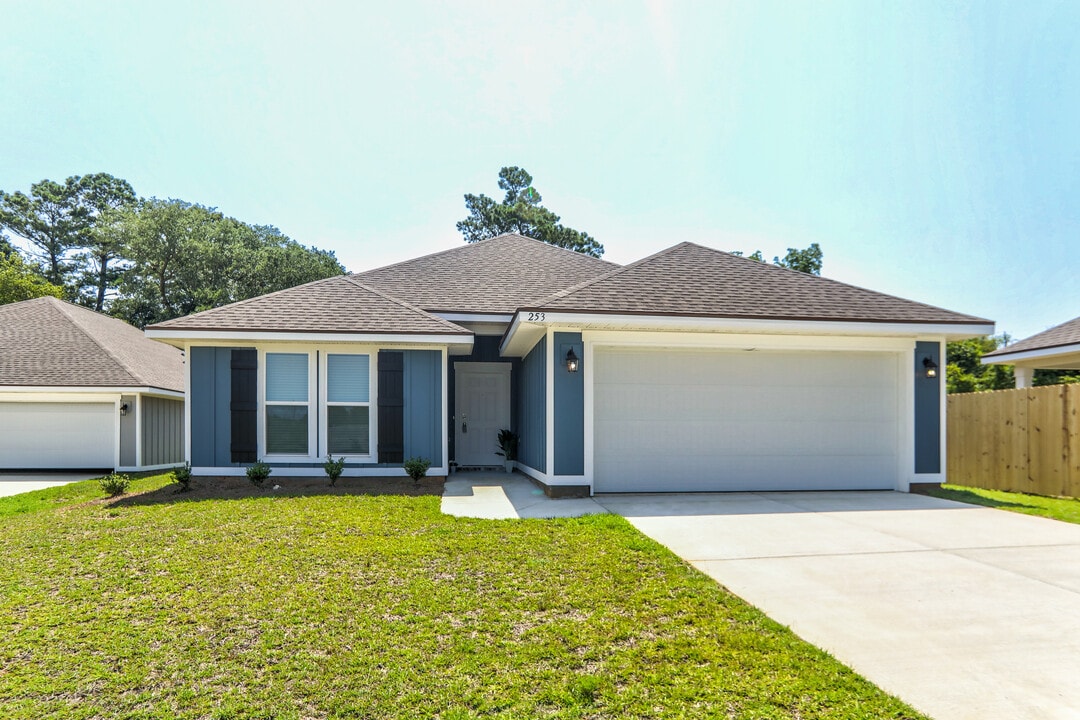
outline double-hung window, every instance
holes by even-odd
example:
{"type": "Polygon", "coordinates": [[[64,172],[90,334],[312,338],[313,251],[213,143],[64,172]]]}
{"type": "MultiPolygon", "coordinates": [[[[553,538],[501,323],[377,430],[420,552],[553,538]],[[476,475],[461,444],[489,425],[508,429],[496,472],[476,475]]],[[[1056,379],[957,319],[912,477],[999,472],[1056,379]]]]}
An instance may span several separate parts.
{"type": "Polygon", "coordinates": [[[326,437],[328,454],[339,456],[366,456],[371,454],[370,409],[370,356],[365,354],[328,354],[326,358],[326,437]]]}
{"type": "Polygon", "coordinates": [[[309,355],[305,353],[266,353],[265,360],[265,450],[267,455],[287,455],[306,456],[310,454],[309,441],[310,394],[309,377],[309,355]]]}

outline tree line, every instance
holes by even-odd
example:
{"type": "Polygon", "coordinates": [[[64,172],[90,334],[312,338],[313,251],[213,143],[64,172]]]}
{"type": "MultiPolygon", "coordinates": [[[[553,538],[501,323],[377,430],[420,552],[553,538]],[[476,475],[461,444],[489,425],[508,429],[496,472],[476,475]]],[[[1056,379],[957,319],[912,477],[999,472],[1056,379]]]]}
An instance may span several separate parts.
{"type": "Polygon", "coordinates": [[[22,251],[0,232],[0,303],[53,295],[120,318],[139,327],[345,272],[334,253],[300,244],[272,226],[248,224],[206,206],[179,199],[139,198],[128,181],[103,173],[69,177],[64,182],[45,180],[31,185],[29,193],[0,191],[0,230],[23,240],[28,249],[22,251]]]}

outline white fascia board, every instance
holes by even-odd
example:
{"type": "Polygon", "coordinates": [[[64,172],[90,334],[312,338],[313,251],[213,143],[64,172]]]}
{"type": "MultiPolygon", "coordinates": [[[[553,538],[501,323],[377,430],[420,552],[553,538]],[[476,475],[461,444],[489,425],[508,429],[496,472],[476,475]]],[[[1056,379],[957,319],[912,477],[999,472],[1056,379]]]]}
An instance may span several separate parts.
{"type": "Polygon", "coordinates": [[[523,321],[521,313],[516,314],[501,348],[502,354],[512,354],[516,347],[515,336],[539,328],[555,327],[580,329],[631,330],[666,332],[676,331],[691,332],[813,335],[842,335],[892,337],[940,336],[953,340],[991,334],[995,331],[993,323],[947,324],[783,320],[673,316],[625,315],[593,313],[572,313],[544,312],[542,321],[523,321]]]}
{"type": "Polygon", "coordinates": [[[381,334],[347,333],[286,332],[201,331],[195,331],[156,329],[149,329],[144,331],[151,339],[184,341],[194,344],[204,341],[222,341],[248,343],[265,342],[342,343],[433,345],[473,344],[472,335],[450,334],[401,334],[387,333],[381,334]]]}
{"type": "Polygon", "coordinates": [[[1065,355],[1080,354],[1080,343],[1049,348],[1044,348],[997,355],[993,357],[985,357],[981,359],[982,364],[1013,364],[1019,361],[1049,359],[1065,355]]]}
{"type": "Polygon", "coordinates": [[[49,395],[104,395],[135,394],[139,393],[174,398],[183,399],[185,395],[181,392],[145,386],[140,387],[136,386],[99,387],[91,386],[0,386],[0,394],[11,393],[49,395]]]}
{"type": "Polygon", "coordinates": [[[442,313],[432,312],[431,314],[451,322],[496,323],[507,324],[514,318],[514,314],[488,313],[442,313]]]}

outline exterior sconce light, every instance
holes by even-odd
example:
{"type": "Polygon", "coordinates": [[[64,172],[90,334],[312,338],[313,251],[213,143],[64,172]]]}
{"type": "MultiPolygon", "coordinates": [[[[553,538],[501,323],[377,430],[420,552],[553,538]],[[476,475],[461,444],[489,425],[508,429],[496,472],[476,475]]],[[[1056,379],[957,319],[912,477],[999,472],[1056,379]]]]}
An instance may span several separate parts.
{"type": "Polygon", "coordinates": [[[928,356],[923,359],[923,366],[925,370],[925,376],[928,378],[936,378],[937,376],[938,365],[928,356]]]}
{"type": "Polygon", "coordinates": [[[575,373],[578,372],[580,362],[572,347],[568,351],[565,359],[567,371],[571,373],[575,373]]]}
{"type": "Polygon", "coordinates": [[[127,416],[129,409],[129,403],[121,403],[119,410],[121,416],[127,416]]]}

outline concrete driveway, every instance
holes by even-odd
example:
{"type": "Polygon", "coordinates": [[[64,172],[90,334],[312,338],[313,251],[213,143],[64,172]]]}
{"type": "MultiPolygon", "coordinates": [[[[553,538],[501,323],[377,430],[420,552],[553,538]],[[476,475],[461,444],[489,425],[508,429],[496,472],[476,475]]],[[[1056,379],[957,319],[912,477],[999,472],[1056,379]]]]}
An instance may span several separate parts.
{"type": "Polygon", "coordinates": [[[100,477],[103,473],[12,473],[0,472],[0,497],[9,496],[40,489],[62,485],[93,478],[100,477]]]}
{"type": "Polygon", "coordinates": [[[827,651],[875,683],[938,720],[1080,718],[1080,526],[916,495],[888,492],[836,492],[597,496],[599,502],[804,638],[827,651]]]}

